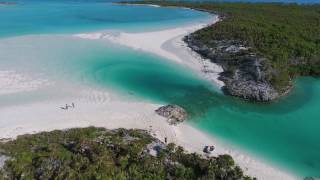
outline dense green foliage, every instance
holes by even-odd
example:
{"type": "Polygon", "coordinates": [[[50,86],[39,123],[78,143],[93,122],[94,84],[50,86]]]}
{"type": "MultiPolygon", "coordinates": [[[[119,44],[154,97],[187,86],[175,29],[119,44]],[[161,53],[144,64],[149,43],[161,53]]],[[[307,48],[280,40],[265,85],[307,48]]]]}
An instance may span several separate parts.
{"type": "Polygon", "coordinates": [[[231,157],[227,155],[222,155],[218,157],[204,158],[197,154],[189,154],[184,152],[183,148],[170,144],[160,149],[157,156],[152,156],[146,151],[147,145],[153,142],[159,142],[148,134],[146,131],[138,130],[127,130],[123,129],[111,130],[89,127],[91,128],[73,129],[62,131],[45,132],[37,134],[20,136],[15,140],[0,144],[0,156],[9,158],[1,170],[1,179],[89,179],[194,179],[251,179],[243,176],[242,170],[236,165],[231,157]]]}
{"type": "MultiPolygon", "coordinates": [[[[215,12],[221,15],[224,19],[212,26],[203,29],[196,32],[204,43],[213,40],[238,40],[242,41],[260,55],[267,58],[269,63],[276,72],[272,77],[271,81],[278,89],[287,85],[292,77],[303,75],[311,75],[316,76],[320,75],[320,5],[304,5],[290,4],[268,3],[197,3],[183,2],[161,1],[143,1],[138,3],[147,3],[158,4],[164,6],[182,6],[210,12],[215,12]]],[[[211,43],[207,43],[209,47],[211,43]]]]}

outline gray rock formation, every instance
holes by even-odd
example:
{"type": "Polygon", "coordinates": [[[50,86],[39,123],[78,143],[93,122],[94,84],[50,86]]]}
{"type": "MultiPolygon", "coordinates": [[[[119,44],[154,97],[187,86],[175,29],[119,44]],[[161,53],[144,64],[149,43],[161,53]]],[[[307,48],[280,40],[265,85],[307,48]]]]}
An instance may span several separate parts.
{"type": "Polygon", "coordinates": [[[6,161],[10,159],[10,157],[9,156],[1,155],[0,156],[0,170],[3,169],[4,166],[6,161]]]}
{"type": "Polygon", "coordinates": [[[156,110],[155,111],[157,114],[166,118],[167,118],[170,124],[175,124],[181,122],[182,122],[187,119],[187,112],[181,107],[177,105],[170,105],[172,104],[164,106],[163,106],[159,108],[156,110]]]}
{"type": "Polygon", "coordinates": [[[254,101],[270,101],[279,97],[280,95],[270,82],[271,77],[276,74],[275,70],[269,65],[267,63],[266,59],[259,56],[248,47],[247,48],[244,42],[233,40],[211,40],[205,43],[204,43],[198,39],[196,32],[185,37],[184,40],[190,48],[198,53],[205,58],[209,59],[213,62],[221,65],[224,70],[224,72],[220,74],[220,79],[226,84],[222,89],[225,94],[235,96],[254,101]]]}
{"type": "Polygon", "coordinates": [[[152,156],[157,157],[159,154],[161,150],[166,149],[166,144],[165,144],[159,140],[157,139],[155,140],[151,143],[147,145],[146,150],[145,148],[144,153],[147,153],[151,155],[152,156]]]}

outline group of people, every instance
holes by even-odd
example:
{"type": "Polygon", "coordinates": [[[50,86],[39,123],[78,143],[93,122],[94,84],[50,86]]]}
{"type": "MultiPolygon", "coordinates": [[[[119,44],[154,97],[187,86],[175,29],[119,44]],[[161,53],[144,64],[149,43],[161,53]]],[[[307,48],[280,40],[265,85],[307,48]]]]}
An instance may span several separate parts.
{"type": "Polygon", "coordinates": [[[70,108],[75,108],[75,105],[72,101],[71,105],[67,104],[66,103],[64,107],[59,107],[64,110],[68,110],[70,108]]]}

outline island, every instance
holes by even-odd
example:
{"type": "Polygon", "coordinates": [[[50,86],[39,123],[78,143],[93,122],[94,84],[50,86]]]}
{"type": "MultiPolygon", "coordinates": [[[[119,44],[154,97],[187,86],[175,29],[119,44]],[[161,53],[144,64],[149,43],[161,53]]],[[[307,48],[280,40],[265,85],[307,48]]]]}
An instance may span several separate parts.
{"type": "Polygon", "coordinates": [[[176,146],[172,143],[166,144],[153,137],[146,130],[130,129],[118,129],[110,130],[102,128],[89,127],[87,128],[79,128],[64,130],[58,130],[30,135],[22,135],[17,137],[17,139],[0,143],[0,176],[6,179],[110,179],[206,179],[253,179],[244,175],[242,170],[237,166],[229,155],[220,155],[217,157],[204,157],[194,153],[190,154],[184,151],[182,147],[176,146]]]}
{"type": "Polygon", "coordinates": [[[71,3],[59,2],[54,4],[58,13],[47,13],[46,9],[52,9],[52,2],[33,3],[19,7],[0,7],[9,16],[4,17],[1,43],[4,68],[0,72],[1,98],[0,179],[257,179],[313,179],[319,176],[320,165],[317,161],[317,132],[317,100],[318,79],[315,88],[307,85],[313,82],[303,80],[303,88],[298,82],[300,94],[283,103],[266,104],[241,102],[238,98],[253,101],[273,101],[290,92],[295,84],[294,79],[299,76],[310,75],[317,76],[319,35],[317,27],[319,23],[317,5],[225,3],[202,3],[154,1],[144,1],[138,6],[125,6],[108,3],[86,2],[71,3]],[[58,28],[56,23],[71,18],[73,23],[63,23],[58,28]],[[77,10],[77,18],[73,12],[69,13],[69,8],[77,10]],[[141,29],[133,32],[126,31],[134,27],[141,29]],[[150,24],[150,18],[159,25],[150,24]],[[25,32],[25,23],[31,25],[25,32]],[[223,96],[221,89],[226,94],[234,97],[223,96]],[[10,21],[10,17],[17,17],[15,21],[10,21]],[[131,17],[141,13],[136,19],[131,17]],[[289,141],[293,138],[302,141],[289,141]]]}
{"type": "Polygon", "coordinates": [[[198,53],[203,57],[209,59],[214,63],[221,65],[224,71],[220,75],[219,79],[226,84],[221,88],[225,94],[242,98],[247,100],[265,102],[274,100],[289,93],[293,86],[293,80],[300,76],[320,76],[320,5],[307,5],[272,3],[217,3],[207,2],[203,3],[160,1],[135,1],[122,3],[143,4],[148,4],[171,7],[185,7],[220,15],[219,16],[220,21],[199,30],[186,36],[184,40],[190,48],[198,53]]]}

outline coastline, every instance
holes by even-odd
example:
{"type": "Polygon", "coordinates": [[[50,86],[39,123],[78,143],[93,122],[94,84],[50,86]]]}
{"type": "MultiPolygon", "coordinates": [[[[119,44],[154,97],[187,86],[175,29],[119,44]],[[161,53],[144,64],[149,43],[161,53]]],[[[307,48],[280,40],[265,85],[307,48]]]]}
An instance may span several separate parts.
{"type": "Polygon", "coordinates": [[[119,2],[121,3],[117,2],[115,2],[112,4],[119,5],[132,6],[132,5],[137,6],[143,6],[156,7],[154,8],[162,7],[160,5],[150,4],[139,4],[131,3],[133,4],[129,3],[123,3],[119,2]]]}
{"type": "MultiPolygon", "coordinates": [[[[262,179],[294,179],[296,178],[270,166],[254,157],[222,143],[213,137],[207,135],[188,124],[181,124],[177,126],[172,126],[167,123],[165,119],[157,115],[154,110],[162,105],[145,102],[128,101],[125,97],[118,96],[113,92],[108,92],[100,90],[89,89],[66,99],[33,103],[27,106],[19,105],[12,107],[0,109],[1,119],[0,138],[14,138],[18,135],[43,131],[48,131],[56,129],[63,129],[76,127],[99,126],[105,127],[110,129],[121,128],[136,128],[150,130],[151,134],[163,141],[166,136],[169,142],[173,142],[184,147],[188,151],[202,154],[202,150],[205,145],[211,144],[217,147],[212,155],[223,154],[230,154],[234,159],[243,169],[244,173],[262,179]],[[62,110],[58,107],[67,102],[75,102],[77,108],[67,111],[62,110]]],[[[182,40],[183,36],[191,32],[197,28],[201,28],[207,24],[202,24],[180,28],[176,28],[169,30],[133,34],[123,33],[119,37],[108,34],[88,34],[89,39],[102,39],[117,43],[118,40],[124,37],[123,45],[138,45],[132,48],[156,54],[170,60],[174,60],[182,65],[188,67],[202,76],[207,73],[202,74],[203,67],[208,67],[207,71],[212,70],[214,74],[219,74],[219,67],[214,66],[210,68],[211,63],[207,64],[198,64],[202,61],[201,57],[189,49],[182,40]],[[148,41],[136,41],[143,37],[148,41]]],[[[210,77],[215,77],[207,74],[210,77]]]]}
{"type": "Polygon", "coordinates": [[[2,117],[0,120],[0,135],[1,141],[6,141],[9,139],[15,138],[19,135],[28,134],[32,134],[44,131],[50,131],[58,129],[66,129],[78,127],[86,127],[90,126],[103,127],[110,129],[125,128],[130,129],[134,128],[148,130],[151,135],[163,141],[167,138],[168,143],[172,142],[183,147],[190,153],[195,152],[203,155],[203,147],[207,145],[214,145],[215,149],[210,155],[215,156],[222,154],[228,154],[232,156],[235,161],[243,170],[245,174],[264,180],[275,179],[279,179],[288,180],[297,178],[292,175],[279,170],[259,159],[242,151],[237,147],[226,144],[211,136],[193,127],[187,123],[183,123],[176,125],[170,125],[166,119],[156,114],[155,109],[159,108],[162,104],[154,104],[149,102],[137,101],[110,91],[95,89],[87,89],[71,97],[59,100],[32,103],[27,106],[21,105],[0,109],[0,113],[2,117]],[[66,102],[75,102],[75,108],[66,111],[58,108],[66,102]]]}
{"type": "MultiPolygon", "coordinates": [[[[76,34],[75,37],[93,40],[104,40],[132,48],[136,50],[154,54],[169,60],[174,61],[190,69],[195,72],[201,77],[213,83],[213,85],[221,89],[224,84],[223,82],[219,80],[219,73],[223,72],[223,69],[218,65],[213,63],[208,59],[203,59],[200,55],[189,48],[187,44],[183,41],[183,37],[197,30],[212,24],[218,21],[218,16],[213,16],[211,23],[201,23],[194,25],[158,31],[138,33],[129,33],[121,32],[117,34],[105,32],[100,32],[84,34],[76,34]]],[[[215,138],[204,133],[188,124],[184,123],[177,126],[169,126],[165,119],[161,118],[163,124],[158,124],[158,125],[161,130],[149,129],[152,125],[153,129],[157,125],[153,124],[148,126],[149,128],[141,128],[150,130],[154,136],[162,140],[166,137],[168,142],[172,142],[183,147],[190,152],[196,152],[200,154],[203,154],[202,150],[205,145],[214,144],[216,148],[212,155],[227,154],[231,155],[239,166],[243,168],[245,174],[262,179],[282,179],[286,180],[293,179],[298,179],[298,177],[284,171],[276,169],[257,157],[248,154],[235,147],[224,144],[215,138]]],[[[142,127],[138,124],[128,127],[140,128],[142,127]]],[[[158,119],[159,117],[154,116],[150,119],[158,119]]],[[[129,126],[124,125],[119,127],[127,127],[129,126]]],[[[152,109],[155,110],[156,106],[152,109]]]]}
{"type": "Polygon", "coordinates": [[[149,53],[157,55],[170,61],[173,61],[188,68],[201,77],[211,82],[216,87],[220,89],[225,85],[219,78],[219,74],[224,71],[221,66],[217,64],[210,62],[210,60],[202,58],[199,54],[195,52],[183,41],[183,37],[195,31],[215,23],[219,20],[218,16],[212,16],[208,22],[204,22],[196,24],[187,25],[187,26],[168,29],[157,31],[134,33],[121,32],[117,33],[111,32],[103,32],[85,33],[75,34],[74,37],[92,40],[104,40],[113,43],[128,47],[139,51],[143,51],[149,53]]]}

